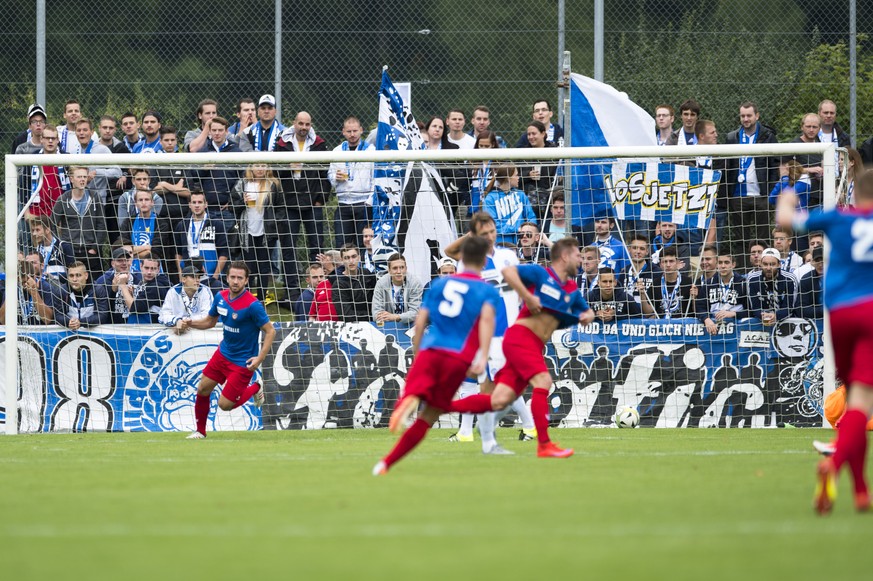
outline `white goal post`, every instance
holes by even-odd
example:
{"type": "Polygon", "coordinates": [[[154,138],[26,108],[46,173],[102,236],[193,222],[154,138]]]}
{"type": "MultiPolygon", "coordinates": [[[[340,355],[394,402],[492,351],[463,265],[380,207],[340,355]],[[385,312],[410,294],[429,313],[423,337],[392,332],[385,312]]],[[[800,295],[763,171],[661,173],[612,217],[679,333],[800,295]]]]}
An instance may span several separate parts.
{"type": "MultiPolygon", "coordinates": [[[[489,149],[464,150],[378,151],[374,148],[353,152],[302,152],[294,154],[294,164],[318,164],[323,167],[332,162],[359,162],[364,161],[400,164],[411,162],[448,162],[549,160],[569,166],[573,161],[626,159],[638,161],[653,160],[692,160],[701,156],[725,157],[815,155],[822,155],[823,204],[826,209],[836,205],[837,150],[834,144],[781,143],[775,144],[654,147],[632,147],[519,149],[511,148],[497,150],[489,149]]],[[[212,154],[208,153],[161,155],[126,154],[64,155],[5,155],[5,243],[4,262],[7,273],[13,273],[7,279],[7,312],[18,313],[18,230],[22,203],[18,181],[21,169],[33,166],[113,166],[130,167],[180,166],[201,167],[214,164],[242,166],[255,163],[289,165],[288,153],[247,152],[212,154]]],[[[5,340],[6,434],[17,434],[17,405],[20,369],[17,364],[18,322],[16,316],[10,316],[5,325],[5,340]]],[[[824,381],[826,393],[833,389],[836,378],[828,324],[828,313],[824,312],[824,348],[825,352],[824,381]]],[[[829,244],[825,243],[825,258],[829,244]]]]}

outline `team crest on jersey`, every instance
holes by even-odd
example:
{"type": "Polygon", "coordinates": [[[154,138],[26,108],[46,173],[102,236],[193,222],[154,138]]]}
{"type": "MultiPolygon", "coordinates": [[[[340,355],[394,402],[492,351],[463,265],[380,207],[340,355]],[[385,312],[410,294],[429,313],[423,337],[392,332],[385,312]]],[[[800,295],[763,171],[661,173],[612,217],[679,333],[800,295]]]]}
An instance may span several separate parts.
{"type": "Polygon", "coordinates": [[[238,315],[235,311],[232,315],[232,319],[234,319],[234,320],[238,318],[238,315]]]}

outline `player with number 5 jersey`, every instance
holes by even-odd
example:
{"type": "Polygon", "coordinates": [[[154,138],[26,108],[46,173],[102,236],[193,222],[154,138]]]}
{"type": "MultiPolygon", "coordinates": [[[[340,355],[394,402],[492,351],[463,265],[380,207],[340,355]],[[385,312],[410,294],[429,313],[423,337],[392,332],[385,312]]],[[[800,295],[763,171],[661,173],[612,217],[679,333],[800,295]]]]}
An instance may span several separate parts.
{"type": "Polygon", "coordinates": [[[873,283],[873,169],[855,177],[855,207],[813,212],[808,215],[797,210],[797,195],[791,191],[783,191],[777,205],[777,222],[784,228],[793,228],[799,232],[820,230],[825,232],[831,246],[824,282],[824,303],[830,314],[830,326],[838,376],[848,387],[847,411],[838,424],[837,438],[833,455],[821,461],[818,467],[814,507],[818,513],[825,514],[831,511],[836,494],[836,478],[842,466],[848,464],[853,479],[855,507],[859,511],[870,511],[870,496],[864,474],[867,448],[866,423],[873,409],[873,283]]]}
{"type": "Polygon", "coordinates": [[[500,298],[496,290],[480,277],[490,243],[480,236],[466,238],[461,247],[461,255],[467,267],[466,272],[436,280],[425,296],[415,323],[413,346],[415,358],[408,375],[402,397],[398,402],[389,422],[389,430],[398,432],[421,403],[425,404],[418,418],[400,438],[390,453],[377,463],[373,470],[373,475],[381,475],[413,449],[424,437],[438,417],[450,409],[452,400],[463,378],[468,375],[474,377],[483,372],[491,339],[495,326],[495,314],[500,298]]]}

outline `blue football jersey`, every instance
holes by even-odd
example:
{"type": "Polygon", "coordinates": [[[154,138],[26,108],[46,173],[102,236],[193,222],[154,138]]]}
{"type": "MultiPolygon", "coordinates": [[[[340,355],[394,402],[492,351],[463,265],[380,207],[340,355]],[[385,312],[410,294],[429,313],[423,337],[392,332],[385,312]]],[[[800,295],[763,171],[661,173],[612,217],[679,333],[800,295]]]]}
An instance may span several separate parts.
{"type": "Polygon", "coordinates": [[[244,367],[249,358],[257,356],[259,349],[259,340],[260,328],[265,324],[270,322],[269,318],[262,303],[247,290],[231,300],[229,290],[223,290],[216,294],[209,312],[209,316],[217,316],[224,327],[224,335],[219,347],[223,356],[233,363],[244,367]]]}
{"type": "Polygon", "coordinates": [[[488,302],[496,311],[502,302],[496,289],[473,273],[462,273],[435,280],[424,297],[422,306],[428,310],[430,322],[429,329],[422,339],[420,349],[438,349],[454,353],[467,362],[472,362],[479,347],[478,332],[478,322],[482,305],[488,302]]]}
{"type": "Polygon", "coordinates": [[[824,231],[831,245],[831,250],[825,275],[824,288],[824,303],[827,308],[832,309],[851,305],[873,299],[873,287],[870,283],[873,279],[873,211],[866,211],[852,208],[839,210],[815,211],[806,218],[800,217],[795,221],[795,229],[799,231],[824,231]]]}
{"type": "MultiPolygon", "coordinates": [[[[570,279],[562,284],[553,269],[531,264],[518,266],[518,273],[521,280],[530,291],[539,298],[542,308],[558,319],[560,323],[559,328],[566,328],[576,325],[581,314],[589,309],[589,305],[578,289],[574,280],[570,279]]],[[[525,304],[518,318],[526,318],[532,315],[525,304]]]]}

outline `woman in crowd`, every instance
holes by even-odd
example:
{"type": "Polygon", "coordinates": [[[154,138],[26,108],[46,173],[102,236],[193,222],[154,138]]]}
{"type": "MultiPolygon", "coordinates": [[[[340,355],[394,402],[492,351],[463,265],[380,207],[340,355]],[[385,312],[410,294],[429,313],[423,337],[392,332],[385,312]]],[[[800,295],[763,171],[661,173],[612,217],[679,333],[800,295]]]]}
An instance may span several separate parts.
{"type": "MultiPolygon", "coordinates": [[[[560,166],[554,160],[541,162],[536,161],[531,165],[522,168],[521,172],[523,188],[531,203],[539,219],[543,218],[548,208],[550,193],[556,185],[556,175],[561,176],[560,166]]],[[[529,143],[523,147],[534,148],[556,147],[553,143],[546,141],[547,131],[545,125],[539,121],[534,120],[529,123],[526,132],[529,143]]]]}
{"type": "Polygon", "coordinates": [[[268,240],[273,240],[277,232],[273,207],[273,201],[279,190],[279,181],[266,164],[254,164],[247,168],[244,177],[234,187],[234,201],[239,219],[240,237],[244,258],[253,272],[253,281],[250,285],[253,292],[267,304],[275,303],[275,297],[265,293],[272,284],[271,269],[268,240]]]}
{"type": "MultiPolygon", "coordinates": [[[[468,213],[468,217],[481,210],[481,205],[487,191],[489,182],[492,178],[492,161],[483,161],[478,163],[472,174],[470,187],[471,199],[471,203],[468,213]]],[[[498,149],[499,147],[496,136],[493,132],[487,130],[480,133],[476,141],[474,149],[498,149]]]]}
{"type": "Polygon", "coordinates": [[[517,246],[519,229],[524,222],[531,222],[537,225],[537,219],[530,202],[526,195],[519,187],[519,171],[513,163],[506,163],[498,166],[494,171],[488,183],[484,205],[484,209],[495,221],[497,232],[497,244],[510,243],[517,246]]]}

